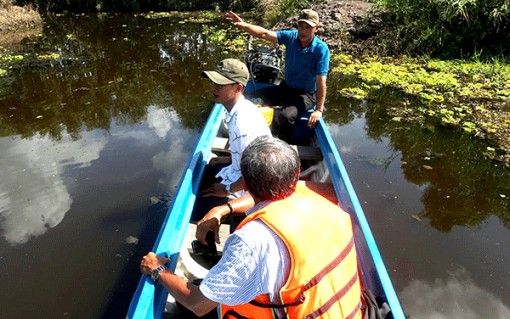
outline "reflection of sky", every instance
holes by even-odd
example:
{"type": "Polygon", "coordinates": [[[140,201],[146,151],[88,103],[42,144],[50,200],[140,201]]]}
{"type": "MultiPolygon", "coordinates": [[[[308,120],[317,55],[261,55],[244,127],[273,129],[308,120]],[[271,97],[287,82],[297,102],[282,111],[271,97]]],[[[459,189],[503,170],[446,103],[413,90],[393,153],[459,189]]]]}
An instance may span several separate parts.
{"type": "Polygon", "coordinates": [[[494,295],[477,286],[472,280],[467,272],[463,268],[449,274],[447,280],[437,279],[431,282],[416,280],[411,281],[407,287],[398,295],[405,307],[405,312],[411,314],[412,319],[418,319],[422,318],[426,319],[467,318],[510,318],[510,308],[494,295]]]}
{"type": "Polygon", "coordinates": [[[383,137],[379,140],[375,140],[371,138],[367,137],[365,130],[365,118],[360,117],[345,125],[327,124],[330,133],[335,141],[345,141],[345,143],[340,143],[336,142],[338,148],[341,154],[346,153],[354,156],[359,155],[362,153],[367,156],[380,156],[380,154],[384,154],[385,156],[389,156],[387,145],[388,145],[389,141],[386,137],[383,137]]]}
{"type": "Polygon", "coordinates": [[[70,208],[72,201],[62,177],[62,162],[69,165],[88,166],[92,160],[97,159],[105,143],[102,139],[83,138],[77,142],[65,137],[59,142],[55,142],[46,137],[36,136],[30,139],[22,139],[18,137],[12,137],[0,138],[0,165],[1,169],[0,178],[0,235],[13,245],[26,243],[32,236],[36,237],[45,233],[47,229],[57,226],[63,219],[66,213],[70,208]]]}
{"type": "MultiPolygon", "coordinates": [[[[99,158],[100,153],[105,147],[108,139],[101,134],[99,138],[92,132],[82,132],[79,141],[72,141],[67,135],[57,142],[45,137],[36,136],[30,139],[23,139],[19,137],[10,137],[0,138],[0,235],[13,245],[26,243],[30,238],[42,235],[50,228],[56,227],[64,218],[73,201],[64,182],[63,174],[65,167],[86,167],[99,158]]],[[[155,106],[149,106],[147,113],[147,123],[150,130],[127,130],[113,127],[111,137],[131,140],[131,146],[135,148],[146,147],[162,141],[168,144],[163,151],[153,156],[152,160],[155,168],[164,172],[159,182],[166,187],[175,187],[180,180],[181,172],[175,173],[175,167],[183,167],[188,159],[190,151],[186,149],[185,141],[181,136],[190,136],[180,125],[178,116],[172,109],[160,109],[155,106]]]]}
{"type": "Polygon", "coordinates": [[[150,128],[154,130],[155,133],[159,138],[164,140],[171,128],[176,126],[175,124],[179,121],[177,113],[175,111],[167,109],[159,109],[154,106],[150,106],[148,110],[147,119],[148,124],[150,128]]]}
{"type": "Polygon", "coordinates": [[[152,105],[148,111],[147,121],[149,126],[160,139],[168,141],[168,151],[163,151],[153,156],[152,161],[155,168],[164,172],[164,175],[160,178],[159,183],[167,187],[173,188],[177,185],[181,177],[181,173],[177,174],[171,170],[175,168],[175,163],[187,163],[189,156],[189,151],[186,151],[184,141],[180,137],[188,135],[190,133],[185,133],[179,122],[179,118],[176,112],[170,109],[158,109],[152,105]]]}

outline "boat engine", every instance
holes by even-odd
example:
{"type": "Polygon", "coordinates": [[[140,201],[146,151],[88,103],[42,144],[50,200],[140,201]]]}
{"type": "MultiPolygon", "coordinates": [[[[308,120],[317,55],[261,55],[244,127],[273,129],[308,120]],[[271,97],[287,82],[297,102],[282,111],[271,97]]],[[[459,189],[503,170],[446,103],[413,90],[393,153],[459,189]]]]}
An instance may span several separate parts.
{"type": "Polygon", "coordinates": [[[273,84],[279,77],[281,70],[281,62],[283,58],[283,49],[279,47],[259,46],[251,48],[251,42],[249,39],[247,53],[245,61],[251,76],[251,80],[257,83],[264,83],[273,84]]]}

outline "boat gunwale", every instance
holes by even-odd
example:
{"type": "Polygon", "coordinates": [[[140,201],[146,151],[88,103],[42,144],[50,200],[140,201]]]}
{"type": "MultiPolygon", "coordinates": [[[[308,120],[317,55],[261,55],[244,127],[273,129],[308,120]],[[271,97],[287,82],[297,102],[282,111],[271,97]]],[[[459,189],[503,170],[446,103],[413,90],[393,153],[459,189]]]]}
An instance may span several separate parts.
{"type": "MultiPolygon", "coordinates": [[[[164,256],[170,258],[169,268],[174,271],[176,267],[178,256],[185,237],[198,189],[205,167],[206,163],[210,156],[213,144],[223,118],[223,105],[215,104],[201,133],[193,153],[182,175],[174,197],[163,222],[159,233],[152,250],[159,256],[164,256]]],[[[134,295],[131,300],[126,318],[161,318],[164,311],[168,294],[163,286],[155,283],[151,280],[150,276],[142,275],[134,295]]]]}
{"type": "Polygon", "coordinates": [[[405,318],[403,310],[392,283],[370,227],[341,157],[322,117],[315,128],[315,132],[334,187],[340,206],[350,214],[353,225],[358,258],[364,261],[359,263],[362,270],[365,287],[367,288],[378,297],[382,297],[382,302],[387,302],[391,310],[390,314],[394,318],[405,318]],[[356,226],[361,230],[362,236],[356,235],[356,226]],[[347,199],[342,193],[342,184],[347,194],[347,199]],[[368,258],[370,258],[371,265],[366,264],[368,258]],[[349,210],[350,204],[354,212],[349,210]],[[365,253],[368,248],[369,254],[365,253]],[[360,240],[364,242],[361,246],[360,240]],[[373,270],[375,267],[375,275],[373,270]]]}

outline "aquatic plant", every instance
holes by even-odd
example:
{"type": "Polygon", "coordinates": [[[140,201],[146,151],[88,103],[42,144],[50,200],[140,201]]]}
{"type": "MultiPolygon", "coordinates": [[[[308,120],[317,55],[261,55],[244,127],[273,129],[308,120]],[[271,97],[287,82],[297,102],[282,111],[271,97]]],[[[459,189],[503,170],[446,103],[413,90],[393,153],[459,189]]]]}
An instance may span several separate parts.
{"type": "Polygon", "coordinates": [[[206,35],[208,40],[209,41],[216,44],[221,44],[221,47],[225,50],[222,52],[226,55],[233,53],[237,53],[244,52],[247,42],[247,38],[243,36],[236,36],[234,33],[235,30],[231,27],[226,29],[223,27],[217,25],[213,25],[203,24],[202,27],[202,34],[206,35]]]}
{"type": "Polygon", "coordinates": [[[376,96],[379,89],[386,88],[398,91],[418,101],[418,107],[409,107],[405,100],[396,103],[387,109],[387,113],[393,121],[412,122],[418,121],[456,127],[479,138],[491,140],[497,145],[498,159],[510,167],[510,65],[501,62],[487,63],[469,60],[457,60],[447,61],[410,58],[405,56],[392,58],[384,57],[364,56],[357,58],[344,54],[335,54],[332,58],[334,66],[333,75],[348,78],[352,86],[342,88],[339,93],[345,97],[361,98],[353,92],[364,92],[366,97],[376,96]]]}
{"type": "MultiPolygon", "coordinates": [[[[3,49],[4,53],[0,53],[0,77],[2,77],[6,75],[12,67],[14,65],[20,62],[24,59],[23,55],[15,54],[13,55],[4,50],[3,49]]],[[[3,48],[1,47],[0,47],[1,50],[3,48]]]]}
{"type": "Polygon", "coordinates": [[[60,54],[56,53],[52,53],[48,54],[45,54],[39,55],[38,54],[37,59],[42,60],[55,60],[60,58],[60,54]]]}

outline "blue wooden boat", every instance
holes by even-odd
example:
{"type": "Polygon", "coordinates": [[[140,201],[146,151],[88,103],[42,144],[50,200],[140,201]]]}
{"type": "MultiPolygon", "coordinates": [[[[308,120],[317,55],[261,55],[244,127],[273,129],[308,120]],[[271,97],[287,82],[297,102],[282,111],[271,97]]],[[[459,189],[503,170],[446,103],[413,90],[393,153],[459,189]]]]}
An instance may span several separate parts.
{"type": "MultiPolygon", "coordinates": [[[[351,215],[354,229],[355,240],[363,283],[376,297],[381,302],[386,302],[392,310],[386,318],[405,318],[403,311],[391,281],[368,223],[343,163],[324,121],[321,119],[314,130],[315,135],[313,139],[316,149],[320,149],[321,156],[303,172],[308,180],[323,184],[333,190],[340,206],[351,215]]],[[[169,268],[175,270],[179,253],[183,245],[197,193],[207,160],[210,158],[213,146],[221,125],[223,117],[223,106],[216,104],[211,112],[202,132],[199,140],[183,174],[156,241],[152,250],[156,253],[170,258],[169,268]]],[[[149,276],[143,275],[129,306],[127,318],[140,319],[163,318],[168,294],[162,286],[153,282],[149,276]]],[[[306,117],[300,120],[306,121],[306,117]]]]}

